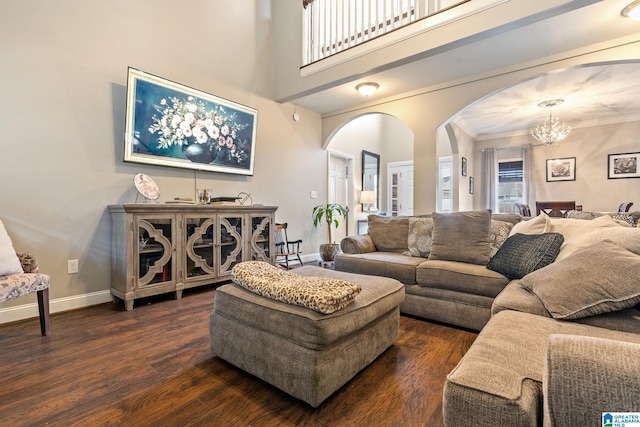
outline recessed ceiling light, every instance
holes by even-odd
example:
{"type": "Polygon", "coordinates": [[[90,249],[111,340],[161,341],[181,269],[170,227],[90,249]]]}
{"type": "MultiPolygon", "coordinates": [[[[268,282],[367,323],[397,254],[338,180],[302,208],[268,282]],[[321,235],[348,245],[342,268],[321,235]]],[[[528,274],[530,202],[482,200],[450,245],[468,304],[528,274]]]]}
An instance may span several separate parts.
{"type": "Polygon", "coordinates": [[[624,16],[636,21],[640,21],[640,0],[636,0],[628,5],[622,10],[621,14],[624,16]]]}
{"type": "Polygon", "coordinates": [[[356,91],[357,89],[359,93],[364,96],[370,96],[374,94],[379,87],[378,83],[372,82],[364,82],[366,83],[361,83],[356,86],[356,91]]]}

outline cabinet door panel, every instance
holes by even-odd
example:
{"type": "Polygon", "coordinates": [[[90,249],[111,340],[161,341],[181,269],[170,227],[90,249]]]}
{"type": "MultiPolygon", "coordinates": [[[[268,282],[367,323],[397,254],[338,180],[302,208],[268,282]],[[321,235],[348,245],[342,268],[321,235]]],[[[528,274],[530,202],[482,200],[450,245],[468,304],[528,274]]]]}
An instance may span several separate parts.
{"type": "Polygon", "coordinates": [[[175,276],[174,259],[173,255],[174,225],[173,218],[139,218],[135,221],[138,237],[137,255],[138,259],[137,285],[140,287],[175,281],[175,276]]]}
{"type": "Polygon", "coordinates": [[[186,247],[186,251],[185,264],[184,268],[186,279],[216,274],[214,259],[215,240],[214,239],[215,217],[198,218],[194,217],[187,217],[184,221],[185,225],[186,247]]]}
{"type": "Polygon", "coordinates": [[[230,274],[232,268],[238,263],[242,261],[242,237],[244,221],[242,216],[220,216],[219,219],[219,262],[220,270],[218,275],[230,274]]]}

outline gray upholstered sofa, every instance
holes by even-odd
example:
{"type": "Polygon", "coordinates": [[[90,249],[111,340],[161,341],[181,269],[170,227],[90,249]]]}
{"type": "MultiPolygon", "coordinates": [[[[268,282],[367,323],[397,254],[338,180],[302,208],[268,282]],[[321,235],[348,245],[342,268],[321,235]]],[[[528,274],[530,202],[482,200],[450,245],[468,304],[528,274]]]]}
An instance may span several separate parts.
{"type": "MultiPolygon", "coordinates": [[[[335,270],[355,273],[391,277],[405,284],[405,299],[400,308],[402,313],[477,330],[481,329],[490,318],[492,301],[509,282],[509,278],[486,267],[490,257],[507,237],[513,226],[523,220],[519,214],[491,214],[489,212],[480,222],[484,221],[482,227],[491,227],[491,233],[484,232],[489,253],[477,259],[475,255],[480,250],[471,243],[478,236],[461,239],[454,237],[454,247],[453,254],[447,253],[435,258],[430,251],[432,241],[430,231],[423,228],[433,227],[432,215],[417,217],[389,217],[370,215],[368,234],[349,236],[341,241],[342,253],[335,256],[335,270]],[[412,230],[427,236],[411,240],[412,230]],[[472,262],[465,262],[465,257],[455,255],[466,255],[472,262]]],[[[467,221],[463,217],[461,222],[470,224],[470,229],[457,228],[457,236],[473,235],[480,227],[471,224],[479,218],[473,217],[467,221]]],[[[456,213],[462,216],[475,213],[456,213]]]]}
{"type": "MultiPolygon", "coordinates": [[[[405,284],[406,298],[401,307],[402,312],[453,324],[482,330],[472,346],[446,380],[443,396],[443,418],[446,426],[599,426],[608,415],[623,412],[640,413],[640,230],[637,226],[637,212],[627,216],[576,213],[574,218],[551,218],[540,216],[524,221],[514,217],[509,235],[561,234],[562,242],[554,262],[511,281],[504,276],[501,282],[486,265],[435,259],[410,255],[411,251],[434,241],[414,244],[409,236],[403,248],[402,236],[422,221],[416,219],[370,217],[370,235],[349,237],[342,242],[343,253],[336,258],[336,269],[398,278],[405,284]]],[[[496,229],[501,224],[492,223],[491,242],[502,253],[509,244],[496,229]]],[[[492,221],[510,219],[493,215],[492,221]]],[[[500,256],[496,252],[488,264],[500,256]]],[[[435,227],[430,238],[436,240],[435,227]]]]}
{"type": "Polygon", "coordinates": [[[448,426],[491,426],[502,425],[525,426],[601,426],[605,415],[617,412],[640,412],[640,279],[640,229],[616,225],[605,219],[583,222],[570,220],[550,220],[551,230],[561,231],[566,239],[555,262],[508,284],[492,304],[492,316],[472,346],[446,380],[443,397],[444,422],[448,426]]]}

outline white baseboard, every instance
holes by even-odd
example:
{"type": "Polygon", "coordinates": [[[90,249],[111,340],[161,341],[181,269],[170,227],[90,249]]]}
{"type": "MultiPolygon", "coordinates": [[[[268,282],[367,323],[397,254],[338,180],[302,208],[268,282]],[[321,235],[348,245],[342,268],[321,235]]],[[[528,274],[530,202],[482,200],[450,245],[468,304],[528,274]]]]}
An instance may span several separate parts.
{"type": "MultiPolygon", "coordinates": [[[[96,292],[50,300],[50,313],[54,313],[76,309],[112,301],[110,290],[96,292]]],[[[0,309],[0,324],[12,322],[37,317],[39,316],[38,307],[37,303],[31,303],[18,306],[0,309]]]]}

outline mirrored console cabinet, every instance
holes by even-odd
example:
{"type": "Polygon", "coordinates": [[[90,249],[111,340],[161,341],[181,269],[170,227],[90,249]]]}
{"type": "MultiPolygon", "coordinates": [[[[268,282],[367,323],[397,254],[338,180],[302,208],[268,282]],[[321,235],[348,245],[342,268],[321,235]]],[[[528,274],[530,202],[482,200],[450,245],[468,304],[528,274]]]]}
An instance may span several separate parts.
{"type": "Polygon", "coordinates": [[[136,299],[175,291],[176,298],[181,298],[183,289],[230,280],[232,267],[241,261],[260,260],[274,264],[274,249],[273,226],[276,207],[268,206],[232,206],[161,204],[126,204],[108,206],[112,219],[112,278],[111,293],[113,297],[124,301],[126,310],[132,310],[136,299]]]}

